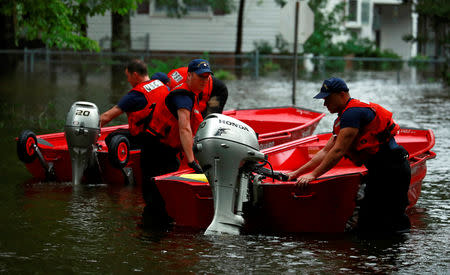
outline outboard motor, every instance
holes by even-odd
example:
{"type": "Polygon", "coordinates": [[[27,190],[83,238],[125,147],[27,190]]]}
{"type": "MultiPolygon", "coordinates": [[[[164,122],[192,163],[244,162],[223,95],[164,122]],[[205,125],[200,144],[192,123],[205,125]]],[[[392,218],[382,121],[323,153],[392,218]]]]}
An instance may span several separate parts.
{"type": "Polygon", "coordinates": [[[97,141],[100,134],[100,117],[98,108],[94,103],[79,101],[74,103],[73,103],[67,115],[64,130],[67,143],[71,158],[72,168],[72,182],[75,184],[80,184],[83,174],[89,163],[93,161],[92,159],[95,155],[94,145],[97,141]]]}
{"type": "Polygon", "coordinates": [[[244,220],[242,211],[243,203],[249,200],[247,196],[249,177],[252,169],[257,163],[265,160],[265,156],[259,150],[259,145],[257,135],[251,127],[240,121],[222,114],[209,114],[201,124],[194,139],[194,153],[206,176],[211,187],[214,201],[214,217],[212,222],[207,229],[205,234],[219,234],[223,233],[234,234],[239,234],[241,229],[244,224],[244,220]]]}

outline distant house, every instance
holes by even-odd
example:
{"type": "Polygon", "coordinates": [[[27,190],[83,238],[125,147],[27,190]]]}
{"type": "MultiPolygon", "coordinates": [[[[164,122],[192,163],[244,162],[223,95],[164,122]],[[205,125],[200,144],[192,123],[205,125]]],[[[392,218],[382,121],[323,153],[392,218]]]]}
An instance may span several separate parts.
{"type": "MultiPolygon", "coordinates": [[[[233,53],[235,49],[237,18],[237,8],[233,13],[225,15],[204,5],[188,7],[189,14],[181,18],[168,17],[164,10],[157,6],[156,1],[144,2],[131,16],[131,29],[132,49],[139,50],[188,52],[233,53]]],[[[348,19],[343,27],[355,33],[362,38],[368,38],[375,42],[380,49],[390,49],[404,58],[408,58],[417,54],[417,48],[415,43],[407,43],[401,39],[405,34],[417,34],[417,14],[412,12],[411,4],[404,4],[402,0],[328,0],[327,10],[339,3],[346,2],[346,12],[348,19]]],[[[249,0],[245,1],[244,15],[242,52],[248,52],[254,50],[254,43],[260,41],[266,41],[276,49],[277,39],[281,35],[282,29],[288,29],[293,31],[294,24],[285,24],[286,20],[282,20],[282,8],[273,0],[249,0]]],[[[101,48],[110,49],[111,27],[111,17],[109,13],[102,16],[95,16],[88,19],[88,36],[93,39],[99,41],[101,48]]],[[[336,40],[347,39],[342,36],[335,36],[336,40]]],[[[239,0],[235,0],[236,6],[240,5],[239,0]]]]}
{"type": "MultiPolygon", "coordinates": [[[[416,43],[404,42],[403,37],[408,34],[417,35],[417,30],[418,18],[417,14],[413,12],[412,5],[404,2],[403,0],[346,0],[346,11],[347,19],[345,23],[345,28],[356,34],[361,38],[367,38],[375,42],[378,48],[383,49],[389,49],[396,53],[404,58],[409,58],[417,55],[417,48],[416,43]]],[[[328,5],[334,5],[344,0],[331,0],[328,5]]]]}
{"type": "MultiPolygon", "coordinates": [[[[131,17],[131,31],[132,49],[139,50],[190,52],[235,52],[237,17],[237,8],[233,13],[225,15],[218,11],[213,11],[209,6],[191,7],[187,15],[181,18],[169,17],[163,9],[158,8],[154,0],[141,6],[131,17]]],[[[276,35],[280,33],[280,7],[272,0],[261,1],[255,0],[247,0],[244,11],[242,52],[251,52],[254,48],[254,41],[266,40],[272,45],[275,43],[276,35]]],[[[102,16],[95,16],[88,19],[88,36],[93,39],[99,41],[102,48],[109,49],[111,34],[111,17],[109,13],[102,16]]],[[[236,8],[240,2],[236,0],[236,8]]]]}

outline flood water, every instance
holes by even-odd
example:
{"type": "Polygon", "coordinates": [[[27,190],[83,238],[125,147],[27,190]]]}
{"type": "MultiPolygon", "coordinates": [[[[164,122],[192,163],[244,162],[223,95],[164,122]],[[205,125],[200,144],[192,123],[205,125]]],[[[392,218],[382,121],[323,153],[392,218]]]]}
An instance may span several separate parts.
{"type": "MultiPolygon", "coordinates": [[[[78,76],[70,72],[61,72],[55,79],[44,73],[28,75],[19,74],[0,77],[0,140],[1,152],[0,169],[1,173],[0,194],[0,273],[73,273],[77,274],[132,273],[274,273],[350,274],[381,273],[416,274],[430,273],[448,274],[450,269],[450,184],[450,91],[438,83],[412,83],[406,80],[397,85],[397,76],[387,73],[361,73],[345,76],[352,97],[379,103],[394,112],[394,117],[402,126],[432,129],[437,137],[434,149],[438,158],[427,161],[428,173],[423,183],[421,196],[416,206],[408,212],[412,222],[411,232],[397,237],[362,238],[354,235],[335,234],[261,235],[227,236],[204,236],[203,232],[177,228],[166,231],[153,231],[142,227],[141,213],[144,207],[139,188],[131,186],[89,185],[75,186],[71,183],[35,182],[16,155],[15,137],[24,129],[30,129],[39,134],[62,131],[66,114],[73,102],[83,100],[95,103],[102,112],[113,106],[126,90],[126,82],[121,92],[109,89],[109,75],[101,72],[89,74],[85,86],[78,85],[78,76]]],[[[291,80],[273,77],[257,80],[226,81],[230,94],[226,109],[264,107],[291,105],[291,80]]],[[[313,100],[312,96],[320,89],[321,81],[302,80],[297,83],[297,105],[324,112],[323,100],[313,100]]],[[[330,131],[334,115],[327,114],[315,132],[330,131]]],[[[117,123],[126,123],[124,116],[117,123]]]]}

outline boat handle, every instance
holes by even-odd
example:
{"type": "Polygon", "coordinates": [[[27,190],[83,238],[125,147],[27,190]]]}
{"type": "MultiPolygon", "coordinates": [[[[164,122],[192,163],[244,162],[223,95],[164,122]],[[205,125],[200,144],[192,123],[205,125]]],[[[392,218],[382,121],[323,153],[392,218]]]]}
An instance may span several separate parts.
{"type": "Polygon", "coordinates": [[[201,196],[198,194],[196,194],[197,199],[204,200],[211,200],[214,198],[212,197],[205,197],[201,196]]]}
{"type": "Polygon", "coordinates": [[[424,154],[423,156],[419,155],[414,156],[410,158],[410,162],[411,161],[414,163],[418,162],[432,158],[432,154],[431,154],[427,152],[426,153],[422,153],[424,154]],[[427,153],[429,154],[426,154],[427,153]]]}
{"type": "Polygon", "coordinates": [[[290,132],[286,132],[278,133],[280,132],[276,132],[272,133],[268,133],[263,135],[263,138],[273,138],[271,137],[278,138],[287,137],[291,137],[292,133],[290,132]]]}
{"type": "Polygon", "coordinates": [[[275,140],[284,139],[288,138],[287,139],[291,138],[292,135],[289,133],[285,133],[280,135],[274,136],[270,136],[261,138],[260,141],[261,142],[263,142],[269,140],[275,140]]]}
{"type": "Polygon", "coordinates": [[[303,195],[298,195],[294,192],[291,193],[293,198],[296,199],[300,199],[311,198],[317,194],[314,192],[309,193],[311,194],[303,195]]]}

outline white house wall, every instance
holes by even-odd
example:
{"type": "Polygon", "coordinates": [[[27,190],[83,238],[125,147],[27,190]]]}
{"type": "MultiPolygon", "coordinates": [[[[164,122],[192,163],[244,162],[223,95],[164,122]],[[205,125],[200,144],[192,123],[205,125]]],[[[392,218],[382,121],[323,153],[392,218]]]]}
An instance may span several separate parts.
{"type": "MultiPolygon", "coordinates": [[[[237,13],[238,1],[236,1],[236,11],[231,14],[222,16],[212,16],[205,18],[193,17],[173,18],[161,16],[150,16],[147,14],[134,14],[130,19],[131,31],[132,49],[145,49],[147,43],[146,38],[148,33],[150,37],[150,50],[161,51],[189,51],[228,52],[234,52],[236,39],[237,13]]],[[[244,12],[244,18],[243,41],[242,48],[243,52],[248,52],[254,49],[254,41],[264,40],[269,42],[273,46],[275,43],[275,37],[279,33],[280,23],[279,17],[280,13],[280,8],[273,0],[267,1],[247,0],[244,12]]],[[[95,16],[88,19],[88,36],[93,39],[99,41],[103,38],[107,37],[111,38],[111,17],[108,12],[103,16],[95,16]]],[[[109,40],[104,39],[103,48],[109,48],[110,44],[109,40]]]]}
{"type": "MultiPolygon", "coordinates": [[[[236,40],[237,10],[239,0],[235,0],[236,9],[232,14],[220,16],[196,17],[171,18],[164,16],[150,16],[146,14],[134,14],[131,18],[131,31],[132,49],[144,51],[149,43],[149,49],[155,51],[234,52],[236,40]]],[[[380,28],[381,34],[380,45],[381,49],[390,49],[405,58],[409,58],[411,54],[411,45],[402,40],[402,36],[411,32],[411,12],[407,6],[401,4],[400,0],[363,0],[371,4],[370,18],[368,24],[361,24],[356,28],[361,38],[365,37],[374,40],[375,36],[372,29],[373,13],[374,6],[382,6],[380,28]]],[[[268,41],[273,47],[281,28],[292,28],[294,25],[284,26],[280,25],[281,8],[272,0],[247,0],[244,12],[242,52],[249,52],[254,50],[254,41],[268,41]]],[[[105,13],[105,15],[88,18],[88,36],[93,39],[99,41],[101,46],[106,49],[110,48],[111,26],[111,17],[109,13],[105,13]]],[[[324,10],[331,11],[334,5],[340,3],[345,0],[329,0],[324,10]]],[[[345,40],[348,36],[340,36],[336,35],[333,39],[334,42],[345,40]]]]}
{"type": "Polygon", "coordinates": [[[380,28],[381,32],[381,40],[380,49],[390,49],[404,58],[410,58],[411,54],[411,44],[406,42],[401,39],[406,34],[411,34],[411,19],[410,10],[408,6],[403,5],[395,6],[387,5],[382,7],[381,16],[381,24],[380,28]]]}

